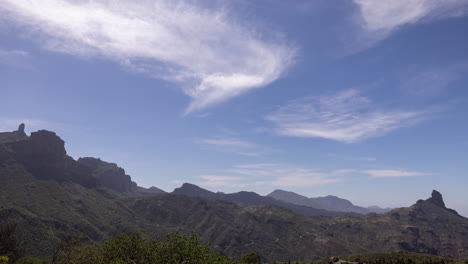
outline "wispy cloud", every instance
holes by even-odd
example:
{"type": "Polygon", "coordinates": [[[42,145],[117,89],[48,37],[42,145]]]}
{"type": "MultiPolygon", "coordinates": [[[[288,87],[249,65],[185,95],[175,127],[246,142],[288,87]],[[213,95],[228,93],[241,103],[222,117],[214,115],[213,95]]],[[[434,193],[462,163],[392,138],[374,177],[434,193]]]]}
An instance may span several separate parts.
{"type": "MultiPolygon", "coordinates": [[[[377,169],[367,170],[346,168],[342,169],[327,170],[316,168],[307,168],[295,166],[287,164],[273,163],[253,163],[249,164],[242,164],[233,166],[218,173],[197,176],[192,179],[194,183],[203,187],[220,189],[235,191],[249,189],[249,190],[279,188],[304,188],[355,180],[364,176],[370,179],[385,178],[396,178],[420,176],[431,175],[428,173],[404,170],[386,169],[377,169]]],[[[187,181],[177,181],[178,184],[187,181]]]]}
{"type": "Polygon", "coordinates": [[[332,96],[328,96],[312,97],[301,100],[292,101],[287,104],[265,118],[271,121],[276,125],[275,129],[278,134],[286,136],[313,138],[324,138],[349,143],[360,141],[372,137],[381,136],[400,128],[407,127],[419,122],[425,118],[428,112],[422,111],[384,110],[374,108],[368,98],[362,96],[355,90],[346,90],[332,96]]]}
{"type": "Polygon", "coordinates": [[[4,65],[10,67],[18,68],[23,69],[30,69],[32,65],[28,62],[30,57],[28,52],[23,50],[15,49],[6,49],[0,48],[0,65],[4,65]]]}
{"type": "Polygon", "coordinates": [[[196,183],[201,186],[215,188],[221,187],[242,188],[246,187],[248,184],[247,180],[243,177],[229,176],[207,175],[203,175],[198,177],[198,178],[202,179],[202,181],[196,183]]]}
{"type": "Polygon", "coordinates": [[[446,0],[442,1],[438,0],[381,0],[377,1],[373,0],[352,0],[358,6],[358,12],[355,17],[355,21],[357,24],[361,33],[359,37],[361,41],[361,48],[365,48],[374,44],[377,42],[386,38],[394,32],[404,26],[446,18],[461,16],[468,14],[468,2],[465,0],[446,0]]]}
{"type": "Polygon", "coordinates": [[[187,113],[218,104],[253,89],[267,85],[281,77],[293,62],[296,50],[293,46],[288,44],[276,33],[269,33],[246,23],[238,21],[224,8],[215,10],[197,5],[197,1],[175,1],[163,0],[138,2],[119,0],[114,1],[96,0],[81,1],[47,0],[40,1],[26,0],[4,0],[0,6],[0,16],[7,21],[28,27],[34,38],[46,49],[78,56],[106,58],[117,62],[133,71],[145,73],[154,77],[181,83],[185,93],[193,99],[187,110],[187,113]]]}
{"type": "Polygon", "coordinates": [[[221,135],[217,136],[208,138],[196,139],[195,142],[201,144],[213,147],[215,150],[223,152],[235,153],[240,155],[249,156],[262,156],[271,151],[257,144],[247,140],[241,139],[233,135],[221,135]]]}
{"type": "Polygon", "coordinates": [[[0,57],[20,56],[28,56],[29,54],[29,53],[23,50],[18,50],[14,49],[12,50],[0,49],[0,57]]]}
{"type": "Polygon", "coordinates": [[[395,170],[367,170],[362,172],[366,174],[371,178],[386,178],[405,177],[420,176],[429,175],[428,173],[418,172],[413,171],[395,170]]]}
{"type": "Polygon", "coordinates": [[[457,63],[451,65],[435,66],[430,68],[422,69],[422,67],[413,68],[405,71],[405,73],[402,78],[401,84],[401,88],[413,95],[421,95],[436,94],[450,87],[450,85],[466,75],[468,68],[468,63],[457,63]]]}
{"type": "Polygon", "coordinates": [[[236,177],[240,177],[244,179],[248,179],[250,185],[255,186],[289,187],[308,187],[337,182],[341,180],[338,176],[342,174],[342,171],[325,172],[315,169],[300,168],[298,167],[281,164],[261,163],[256,164],[246,164],[234,166],[233,168],[227,170],[226,172],[236,177]]]}
{"type": "Polygon", "coordinates": [[[374,157],[364,156],[354,156],[342,155],[331,153],[330,154],[329,152],[328,157],[340,158],[341,159],[353,161],[367,161],[372,162],[377,160],[378,159],[374,157]]]}

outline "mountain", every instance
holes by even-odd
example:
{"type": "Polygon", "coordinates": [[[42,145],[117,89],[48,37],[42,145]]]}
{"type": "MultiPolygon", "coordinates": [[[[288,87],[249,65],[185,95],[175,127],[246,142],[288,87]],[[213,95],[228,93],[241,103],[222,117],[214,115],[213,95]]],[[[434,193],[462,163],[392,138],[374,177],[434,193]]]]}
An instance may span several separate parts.
{"type": "Polygon", "coordinates": [[[29,173],[40,179],[52,179],[61,182],[74,182],[87,187],[101,186],[122,194],[126,194],[132,196],[143,194],[149,194],[162,193],[163,191],[155,187],[148,189],[142,187],[138,187],[136,183],[132,181],[130,176],[125,174],[124,170],[113,163],[109,163],[95,158],[81,158],[76,161],[71,157],[67,155],[65,148],[65,142],[53,132],[42,130],[32,133],[28,137],[24,132],[25,125],[21,124],[17,131],[0,133],[0,162],[5,160],[12,159],[25,166],[29,173]]]}
{"type": "MultiPolygon", "coordinates": [[[[105,185],[98,175],[103,167],[116,172],[116,180],[132,181],[111,163],[102,163],[98,160],[89,160],[95,166],[76,161],[66,155],[63,142],[55,133],[41,130],[26,138],[13,137],[0,143],[0,225],[13,221],[18,226],[16,235],[22,240],[26,255],[50,256],[63,237],[72,236],[79,237],[83,243],[91,243],[106,240],[122,232],[140,231],[149,237],[158,237],[166,233],[177,231],[186,232],[195,231],[225,254],[237,256],[253,251],[261,255],[265,261],[316,260],[331,256],[379,252],[407,251],[430,254],[459,259],[468,259],[468,219],[461,216],[455,211],[446,207],[441,194],[434,190],[429,199],[420,200],[411,207],[395,209],[384,214],[369,214],[362,216],[340,216],[332,217],[303,215],[276,205],[245,205],[249,203],[262,204],[269,197],[258,198],[258,194],[245,192],[224,196],[233,201],[224,201],[217,196],[201,198],[189,195],[163,194],[141,196],[136,193],[120,192],[116,190],[125,184],[113,189],[105,185]]],[[[189,184],[186,189],[198,195],[213,196],[210,192],[189,184]]]]}
{"type": "Polygon", "coordinates": [[[244,206],[258,206],[262,205],[269,206],[275,206],[287,209],[300,214],[315,216],[323,216],[360,215],[356,213],[330,211],[303,205],[299,205],[287,202],[280,201],[269,197],[262,196],[254,192],[249,192],[243,191],[236,193],[227,194],[218,192],[218,193],[211,192],[193,184],[188,183],[184,183],[180,188],[176,188],[173,192],[173,194],[182,195],[193,197],[216,199],[230,202],[244,206]]]}
{"type": "Polygon", "coordinates": [[[360,214],[375,213],[384,213],[392,210],[388,208],[382,208],[375,206],[371,206],[366,208],[354,205],[348,200],[334,196],[330,195],[323,197],[310,198],[297,194],[293,192],[281,190],[276,190],[266,196],[281,201],[293,204],[307,206],[331,211],[346,212],[352,212],[360,214]]]}

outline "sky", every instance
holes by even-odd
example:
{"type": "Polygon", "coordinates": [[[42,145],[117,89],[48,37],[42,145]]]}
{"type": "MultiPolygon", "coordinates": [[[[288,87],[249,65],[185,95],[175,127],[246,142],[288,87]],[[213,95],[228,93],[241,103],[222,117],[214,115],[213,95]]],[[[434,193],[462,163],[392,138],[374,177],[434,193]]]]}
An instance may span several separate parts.
{"type": "Polygon", "coordinates": [[[142,187],[154,186],[170,191],[187,181],[213,191],[232,192],[246,190],[265,195],[276,189],[290,190],[309,197],[333,195],[348,199],[360,206],[403,207],[429,197],[434,188],[442,193],[448,206],[468,217],[468,39],[468,0],[313,0],[205,0],[144,0],[140,1],[70,0],[0,0],[0,131],[13,131],[24,121],[28,133],[42,129],[54,131],[65,141],[68,154],[74,158],[91,156],[118,164],[142,187]]]}

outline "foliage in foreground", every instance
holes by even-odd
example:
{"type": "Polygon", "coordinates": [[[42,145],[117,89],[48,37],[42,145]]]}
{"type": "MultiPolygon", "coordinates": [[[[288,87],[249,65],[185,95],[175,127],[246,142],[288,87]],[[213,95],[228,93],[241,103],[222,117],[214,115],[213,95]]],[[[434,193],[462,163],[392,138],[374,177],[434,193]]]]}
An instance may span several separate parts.
{"type": "Polygon", "coordinates": [[[373,253],[357,254],[341,256],[314,262],[314,264],[326,264],[335,263],[341,261],[343,264],[347,262],[352,263],[380,264],[468,264],[468,261],[463,261],[431,255],[404,251],[399,252],[385,253],[373,253]]]}
{"type": "Polygon", "coordinates": [[[208,243],[201,243],[199,235],[193,234],[186,236],[177,232],[168,234],[164,239],[160,240],[144,239],[140,233],[119,235],[111,241],[103,243],[99,245],[90,245],[73,248],[64,251],[57,259],[56,263],[71,264],[141,264],[145,263],[152,264],[180,263],[207,264],[213,263],[226,264],[235,263],[232,259],[221,255],[212,249],[208,243]]]}
{"type": "MultiPolygon", "coordinates": [[[[57,248],[53,255],[47,261],[31,258],[23,258],[13,263],[20,264],[40,264],[44,263],[61,264],[166,264],[170,263],[179,264],[232,264],[237,262],[232,259],[222,255],[216,251],[207,243],[200,242],[200,236],[193,234],[187,236],[177,232],[166,235],[163,239],[157,240],[143,238],[140,233],[126,234],[119,235],[110,241],[95,245],[79,245],[76,240],[68,240],[57,248]]],[[[8,263],[8,259],[6,256],[3,260],[8,263]]]]}

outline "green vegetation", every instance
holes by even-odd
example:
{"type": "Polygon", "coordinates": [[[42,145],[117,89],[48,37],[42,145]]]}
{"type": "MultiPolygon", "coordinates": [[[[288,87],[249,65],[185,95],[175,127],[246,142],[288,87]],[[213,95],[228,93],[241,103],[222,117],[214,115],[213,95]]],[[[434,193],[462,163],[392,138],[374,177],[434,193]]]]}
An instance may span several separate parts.
{"type": "Polygon", "coordinates": [[[357,254],[340,256],[313,262],[315,264],[325,264],[336,263],[339,261],[344,264],[347,262],[352,263],[380,264],[427,264],[462,264],[466,262],[458,260],[431,255],[425,254],[416,253],[412,252],[400,251],[401,252],[383,253],[377,253],[357,254]]]}
{"type": "Polygon", "coordinates": [[[15,234],[16,228],[16,223],[6,223],[1,225],[0,226],[0,264],[6,263],[16,260],[19,256],[21,252],[21,244],[19,240],[15,234]]]}
{"type": "Polygon", "coordinates": [[[207,243],[200,242],[200,237],[193,233],[190,235],[184,235],[178,232],[168,234],[162,239],[156,240],[145,238],[139,233],[125,234],[119,235],[110,241],[105,242],[93,245],[80,245],[79,240],[72,239],[64,240],[56,249],[53,255],[48,258],[47,261],[34,258],[23,258],[16,261],[12,261],[6,256],[0,257],[0,264],[14,263],[17,264],[102,264],[165,264],[169,263],[180,264],[233,264],[238,262],[235,260],[223,255],[216,251],[207,243]]]}
{"type": "Polygon", "coordinates": [[[241,264],[260,264],[261,262],[261,257],[257,254],[253,252],[251,252],[242,256],[241,260],[241,264]]]}

